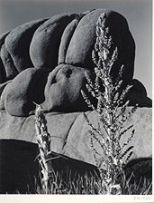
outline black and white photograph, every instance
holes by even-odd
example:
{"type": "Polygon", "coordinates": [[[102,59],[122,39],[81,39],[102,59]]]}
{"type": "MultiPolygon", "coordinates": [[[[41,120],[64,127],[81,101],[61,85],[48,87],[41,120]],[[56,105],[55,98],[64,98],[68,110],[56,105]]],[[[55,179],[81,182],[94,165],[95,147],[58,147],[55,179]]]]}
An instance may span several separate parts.
{"type": "Polygon", "coordinates": [[[19,196],[24,195],[28,196],[33,195],[44,197],[63,195],[94,196],[98,197],[103,203],[106,197],[114,198],[127,196],[133,202],[142,200],[151,201],[153,197],[152,172],[152,61],[152,0],[43,0],[0,0],[0,196],[6,197],[11,194],[19,196]]]}

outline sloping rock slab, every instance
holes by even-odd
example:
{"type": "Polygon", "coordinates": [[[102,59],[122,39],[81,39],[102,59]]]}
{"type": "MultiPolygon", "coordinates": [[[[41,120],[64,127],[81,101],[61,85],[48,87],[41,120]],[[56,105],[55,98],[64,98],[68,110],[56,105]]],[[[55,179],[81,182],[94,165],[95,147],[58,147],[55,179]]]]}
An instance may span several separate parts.
{"type": "MultiPolygon", "coordinates": [[[[69,157],[84,161],[95,165],[96,164],[94,159],[92,150],[90,145],[91,141],[91,137],[89,133],[90,127],[85,119],[83,112],[76,112],[74,113],[64,113],[66,114],[58,113],[50,113],[46,114],[48,130],[51,136],[51,147],[52,151],[63,154],[69,157]]],[[[136,111],[126,123],[126,127],[132,124],[135,131],[134,136],[128,146],[134,145],[134,154],[132,158],[152,157],[152,108],[138,108],[136,111]]],[[[18,117],[12,116],[4,111],[0,111],[0,139],[9,139],[22,140],[34,143],[36,143],[36,138],[34,124],[35,118],[33,115],[28,117],[18,117]]],[[[93,125],[97,127],[98,122],[98,118],[96,112],[85,112],[89,120],[93,125]]],[[[121,142],[124,143],[130,135],[132,131],[128,131],[123,137],[121,142]]],[[[94,144],[99,152],[100,149],[96,142],[94,144]]],[[[131,109],[128,107],[128,111],[131,109]]]]}

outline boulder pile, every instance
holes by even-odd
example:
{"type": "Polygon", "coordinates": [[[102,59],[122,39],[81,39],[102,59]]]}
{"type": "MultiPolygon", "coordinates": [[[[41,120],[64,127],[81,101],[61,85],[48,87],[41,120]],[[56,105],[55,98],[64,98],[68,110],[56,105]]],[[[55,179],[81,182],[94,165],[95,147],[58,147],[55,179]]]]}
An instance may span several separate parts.
{"type": "MultiPolygon", "coordinates": [[[[113,66],[111,72],[112,76],[116,78],[121,65],[124,65],[123,78],[124,84],[129,84],[133,86],[126,96],[130,101],[128,109],[138,103],[138,108],[129,122],[133,123],[135,130],[134,143],[134,158],[151,157],[152,153],[151,140],[152,114],[151,110],[152,102],[147,96],[146,90],[143,84],[138,80],[133,78],[134,70],[135,48],[135,43],[128,26],[127,20],[120,14],[114,11],[102,9],[95,9],[78,14],[74,13],[57,15],[50,18],[42,19],[26,23],[17,27],[9,32],[4,34],[0,38],[0,141],[11,142],[11,146],[15,145],[11,140],[25,141],[31,144],[36,142],[34,122],[35,103],[40,104],[44,110],[47,119],[47,123],[51,138],[51,147],[53,151],[84,162],[95,165],[94,159],[90,147],[88,133],[89,127],[84,118],[83,113],[84,111],[92,121],[97,125],[97,115],[88,108],[81,94],[81,89],[85,87],[86,79],[86,74],[94,78],[94,64],[92,60],[92,52],[96,38],[96,23],[100,15],[104,13],[104,26],[109,28],[109,31],[118,50],[118,57],[113,66]]],[[[0,171],[4,171],[7,166],[6,160],[2,168],[0,166],[0,171]]],[[[0,153],[5,154],[3,144],[0,147],[0,153]]],[[[8,163],[12,156],[8,157],[9,152],[7,150],[7,155],[8,163]]],[[[26,152],[24,146],[24,156],[30,156],[26,152]]],[[[0,192],[8,191],[2,188],[0,192]]],[[[3,163],[4,156],[0,158],[3,163]]],[[[32,161],[30,157],[30,166],[32,161]]]]}

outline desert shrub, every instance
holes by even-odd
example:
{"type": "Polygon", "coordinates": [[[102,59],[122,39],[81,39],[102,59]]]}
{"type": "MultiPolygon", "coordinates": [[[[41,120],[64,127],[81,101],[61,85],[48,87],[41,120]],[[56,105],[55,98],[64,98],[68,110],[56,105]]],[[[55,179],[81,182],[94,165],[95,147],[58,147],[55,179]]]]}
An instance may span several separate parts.
{"type": "Polygon", "coordinates": [[[84,114],[86,120],[91,128],[92,129],[88,131],[91,137],[91,146],[96,164],[100,172],[101,179],[100,194],[117,194],[130,193],[129,188],[131,191],[130,187],[134,188],[134,192],[135,194],[136,183],[132,186],[130,178],[126,178],[126,176],[124,168],[130,159],[133,153],[133,144],[130,143],[132,139],[135,131],[132,124],[126,127],[126,123],[130,117],[137,109],[137,105],[133,107],[128,110],[128,106],[129,102],[125,99],[127,94],[131,88],[131,86],[124,83],[123,79],[123,71],[124,67],[123,63],[119,68],[116,69],[120,71],[118,75],[115,79],[112,74],[113,70],[118,59],[118,49],[115,45],[114,41],[111,36],[109,27],[104,27],[105,14],[102,14],[99,18],[97,22],[96,29],[96,41],[92,55],[93,61],[96,66],[94,70],[95,75],[95,79],[93,81],[87,74],[87,86],[86,84],[87,91],[82,89],[82,94],[85,101],[90,108],[94,111],[96,111],[99,118],[98,125],[96,126],[92,123],[90,121],[85,113],[84,114]],[[125,136],[129,130],[130,134],[124,143],[121,142],[122,137],[125,136]],[[97,101],[97,105],[92,104],[92,96],[97,101]],[[98,145],[101,149],[101,153],[98,149],[98,145]]]}

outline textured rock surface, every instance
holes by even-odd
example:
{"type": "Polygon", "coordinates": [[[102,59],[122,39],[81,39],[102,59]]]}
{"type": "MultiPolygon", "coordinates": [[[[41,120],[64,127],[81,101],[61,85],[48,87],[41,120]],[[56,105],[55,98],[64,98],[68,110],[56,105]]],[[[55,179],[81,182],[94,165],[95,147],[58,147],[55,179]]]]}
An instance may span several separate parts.
{"type": "Polygon", "coordinates": [[[48,112],[53,111],[67,112],[78,111],[84,111],[89,108],[87,108],[87,106],[84,101],[80,92],[82,87],[84,86],[86,79],[85,80],[86,75],[90,74],[90,72],[86,69],[80,68],[82,67],[77,67],[70,65],[63,65],[65,64],[57,66],[57,67],[49,74],[46,86],[45,87],[44,96],[45,94],[45,100],[43,104],[42,103],[42,107],[45,111],[47,110],[48,112]]]}
{"type": "MultiPolygon", "coordinates": [[[[92,164],[95,164],[92,152],[90,145],[90,137],[88,133],[89,127],[82,113],[66,113],[62,114],[52,113],[46,114],[47,123],[49,132],[51,136],[51,147],[54,152],[60,153],[76,159],[88,162],[92,164]]],[[[148,157],[152,157],[152,112],[150,108],[138,108],[136,112],[132,116],[132,118],[128,121],[127,125],[134,124],[135,133],[134,137],[131,142],[134,146],[134,158],[148,157]]],[[[36,141],[34,125],[34,117],[33,115],[26,118],[10,116],[9,114],[4,111],[0,111],[0,139],[12,139],[23,140],[35,143],[36,141]]],[[[89,118],[91,122],[97,125],[98,118],[94,112],[87,112],[89,118]]],[[[123,143],[129,134],[126,134],[122,141],[123,143]]]]}
{"type": "Polygon", "coordinates": [[[30,53],[32,61],[34,66],[38,67],[51,66],[52,70],[58,63],[58,53],[59,45],[61,40],[61,36],[66,27],[70,22],[76,18],[79,18],[79,15],[75,14],[62,14],[60,15],[54,16],[40,26],[36,31],[33,37],[30,47],[30,53]]]}
{"type": "Polygon", "coordinates": [[[118,50],[118,58],[115,63],[111,72],[114,77],[116,77],[119,69],[123,63],[124,67],[123,79],[125,84],[128,83],[135,85],[133,91],[129,94],[128,99],[131,100],[130,105],[133,105],[137,103],[141,106],[148,107],[152,105],[152,101],[148,99],[146,94],[142,94],[143,87],[132,80],[134,69],[135,45],[134,41],[129,30],[127,22],[125,18],[116,12],[103,9],[97,9],[80,14],[63,14],[54,16],[48,19],[42,19],[35,21],[29,22],[19,26],[8,33],[4,34],[0,40],[0,92],[2,95],[0,101],[0,109],[5,109],[10,115],[19,116],[28,116],[32,114],[34,110],[34,102],[42,104],[46,111],[72,112],[79,111],[86,111],[87,107],[85,106],[81,97],[80,90],[84,83],[86,73],[88,69],[93,76],[93,71],[94,65],[91,58],[92,52],[96,38],[96,22],[100,14],[105,13],[102,27],[108,27],[114,43],[118,50]],[[10,84],[5,83],[10,79],[10,84]]]}
{"type": "Polygon", "coordinates": [[[125,81],[130,81],[128,80],[132,79],[134,66],[135,46],[135,44],[128,27],[127,21],[120,15],[117,15],[117,14],[113,12],[107,11],[107,13],[105,9],[98,9],[91,12],[81,19],[73,35],[69,45],[68,48],[66,56],[66,63],[77,65],[79,65],[83,67],[90,67],[90,68],[94,67],[94,64],[93,64],[91,55],[94,43],[95,43],[95,34],[96,22],[99,17],[100,14],[104,12],[106,13],[105,20],[104,27],[109,27],[110,33],[113,38],[113,41],[116,45],[118,49],[119,54],[119,58],[113,68],[113,73],[114,77],[115,77],[121,64],[127,64],[124,71],[123,77],[125,81]]]}
{"type": "Polygon", "coordinates": [[[12,63],[13,63],[19,73],[20,72],[27,68],[32,67],[32,64],[29,55],[29,48],[33,34],[37,28],[39,26],[46,20],[44,19],[40,19],[42,20],[38,20],[26,23],[16,28],[9,33],[5,40],[5,46],[11,57],[13,61],[12,63]]]}
{"type": "Polygon", "coordinates": [[[48,69],[47,69],[30,68],[23,71],[14,78],[14,80],[7,85],[3,92],[1,96],[1,108],[5,108],[10,115],[21,116],[28,116],[32,111],[35,108],[35,104],[32,102],[40,103],[44,101],[44,89],[49,71],[48,69]]]}
{"type": "Polygon", "coordinates": [[[45,111],[58,111],[65,112],[80,111],[88,109],[81,95],[80,91],[83,86],[85,82],[85,75],[90,72],[86,69],[81,68],[63,64],[56,67],[51,73],[50,70],[46,68],[42,69],[38,68],[30,68],[23,71],[15,77],[13,81],[8,84],[5,89],[2,87],[3,92],[1,96],[1,109],[6,109],[10,115],[19,116],[27,116],[33,113],[35,106],[33,102],[41,104],[45,111]]]}

